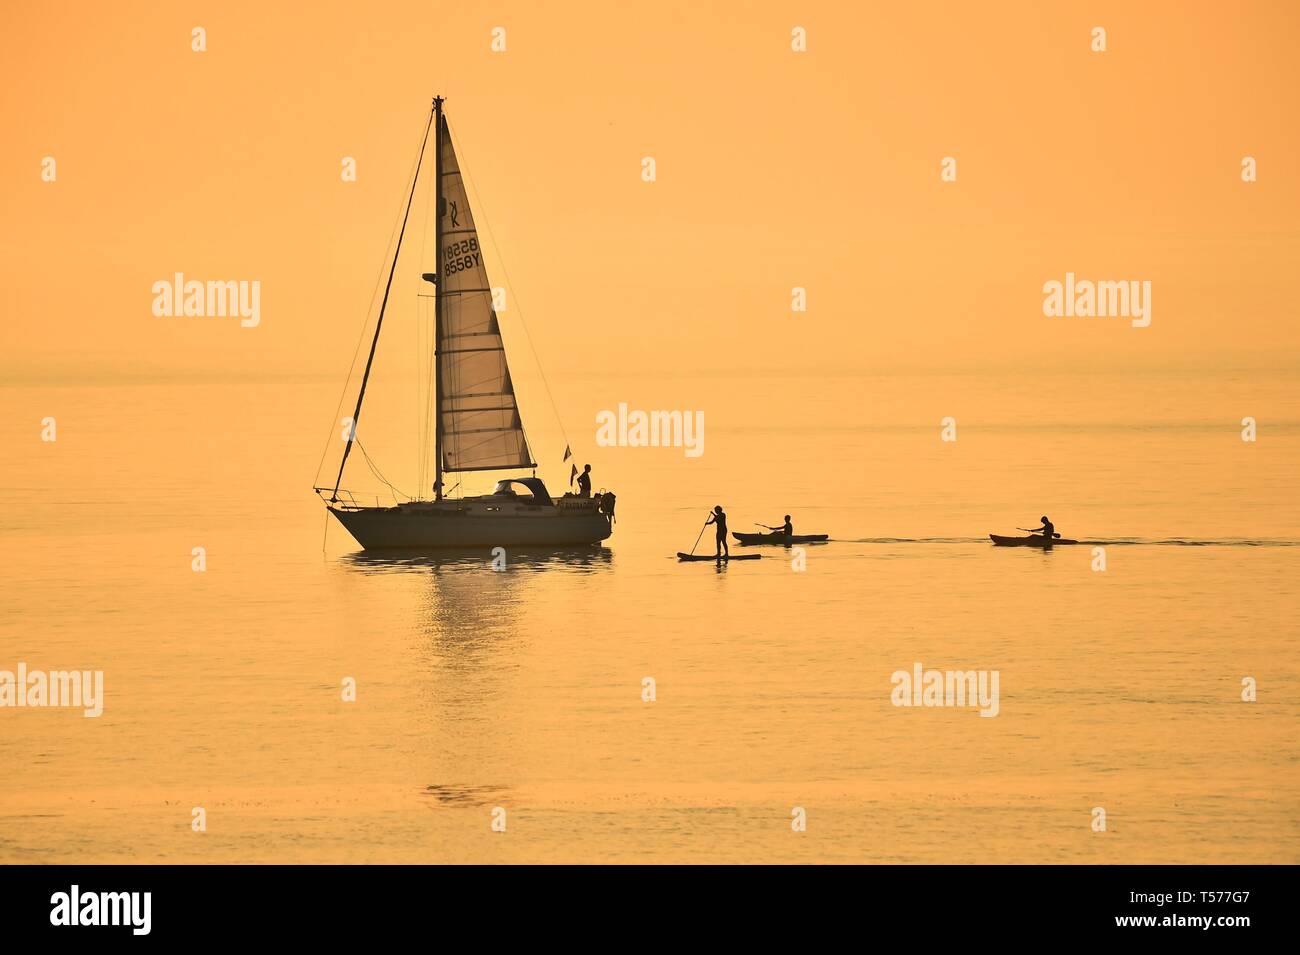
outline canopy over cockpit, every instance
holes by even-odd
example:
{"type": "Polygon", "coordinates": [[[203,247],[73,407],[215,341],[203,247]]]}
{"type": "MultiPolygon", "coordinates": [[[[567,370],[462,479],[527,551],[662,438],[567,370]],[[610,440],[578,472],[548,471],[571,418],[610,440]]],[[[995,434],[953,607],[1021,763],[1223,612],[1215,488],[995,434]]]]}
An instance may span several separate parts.
{"type": "Polygon", "coordinates": [[[520,485],[528,491],[529,495],[521,495],[527,498],[526,503],[551,506],[553,502],[545,485],[541,479],[534,477],[522,477],[500,480],[498,481],[492,493],[496,496],[504,496],[521,497],[512,485],[520,485]]]}

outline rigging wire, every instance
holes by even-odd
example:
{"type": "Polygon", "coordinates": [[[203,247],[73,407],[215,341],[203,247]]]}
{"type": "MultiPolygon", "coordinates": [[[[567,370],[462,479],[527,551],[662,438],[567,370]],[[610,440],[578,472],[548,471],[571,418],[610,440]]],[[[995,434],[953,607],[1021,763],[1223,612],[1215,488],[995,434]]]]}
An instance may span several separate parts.
{"type": "MultiPolygon", "coordinates": [[[[367,320],[363,324],[336,407],[333,421],[338,421],[357,362],[362,345],[367,337],[366,333],[370,325],[369,318],[374,309],[385,265],[389,257],[388,251],[393,245],[401,218],[401,202],[399,201],[398,211],[388,243],[385,248],[377,272],[371,299],[367,311],[367,320]]],[[[332,422],[318,466],[314,483],[319,486],[319,476],[333,439],[335,426],[332,422]]],[[[403,197],[408,193],[411,180],[416,173],[419,160],[417,155],[402,193],[403,197]]]]}
{"type": "Polygon", "coordinates": [[[425,427],[422,439],[422,446],[425,450],[425,464],[420,492],[428,486],[429,452],[440,455],[443,451],[440,447],[434,448],[430,433],[437,428],[437,419],[433,416],[441,414],[441,409],[437,407],[437,393],[434,375],[439,373],[437,353],[436,303],[428,298],[423,299],[427,325],[430,329],[426,347],[428,356],[426,375],[425,410],[425,427]]]}
{"type": "Polygon", "coordinates": [[[436,427],[436,419],[433,415],[441,413],[436,407],[436,393],[435,370],[437,346],[436,311],[436,304],[431,296],[425,295],[420,300],[423,313],[423,322],[429,333],[425,337],[425,345],[420,357],[427,354],[427,359],[424,370],[424,393],[423,416],[424,426],[420,444],[424,454],[420,488],[422,494],[424,488],[428,486],[429,467],[431,454],[441,454],[441,448],[434,448],[431,433],[436,427]]]}
{"type": "MultiPolygon", "coordinates": [[[[425,331],[428,318],[428,310],[425,299],[417,292],[416,326],[417,348],[416,353],[417,383],[416,396],[417,470],[418,492],[422,495],[427,479],[429,456],[428,440],[429,424],[429,394],[434,387],[431,375],[421,378],[419,371],[426,346],[432,351],[437,332],[431,328],[427,336],[425,331]]],[[[430,209],[439,184],[434,183],[426,191],[425,209],[421,231],[421,243],[418,263],[423,270],[428,241],[430,209]]],[[[435,250],[435,256],[440,258],[441,250],[435,250]]],[[[432,356],[428,367],[432,370],[432,356]]],[[[439,157],[435,157],[435,169],[439,157]]],[[[435,273],[439,266],[435,261],[435,273]]]]}
{"type": "MultiPolygon", "coordinates": [[[[415,163],[410,193],[407,198],[389,272],[375,325],[375,330],[368,353],[355,407],[351,419],[353,430],[359,421],[367,385],[371,374],[384,318],[398,265],[402,240],[408,223],[420,170],[434,118],[438,118],[440,131],[442,127],[440,107],[441,101],[435,97],[415,163]]],[[[352,444],[350,440],[344,448],[331,499],[336,500],[352,444]]]]}
{"type": "MultiPolygon", "coordinates": [[[[572,447],[532,337],[525,320],[518,296],[509,277],[504,258],[494,236],[486,209],[469,169],[471,165],[468,154],[464,147],[464,140],[454,140],[460,158],[459,167],[463,178],[467,180],[474,193],[475,205],[481,214],[475,218],[476,226],[480,218],[492,244],[506,284],[515,300],[515,308],[520,326],[523,330],[557,423],[567,450],[571,451],[572,447]]],[[[447,119],[449,131],[451,125],[447,119]]]]}
{"type": "Polygon", "coordinates": [[[413,499],[411,497],[398,489],[384,477],[372,460],[362,444],[358,439],[354,437],[354,441],[362,452],[363,457],[373,475],[388,487],[393,492],[395,501],[397,494],[406,497],[408,501],[413,499]]]}

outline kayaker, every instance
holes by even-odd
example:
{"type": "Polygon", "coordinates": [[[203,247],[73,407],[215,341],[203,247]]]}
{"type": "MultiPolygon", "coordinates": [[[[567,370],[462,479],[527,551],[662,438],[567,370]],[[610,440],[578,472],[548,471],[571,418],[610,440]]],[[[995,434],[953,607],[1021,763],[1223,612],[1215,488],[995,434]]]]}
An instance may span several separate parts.
{"type": "Polygon", "coordinates": [[[726,516],[721,505],[716,505],[706,522],[706,527],[712,524],[716,525],[716,537],[717,547],[715,556],[721,558],[725,554],[729,558],[729,548],[727,538],[727,529],[726,516]]]}
{"type": "Polygon", "coordinates": [[[1053,539],[1055,533],[1054,526],[1047,516],[1043,515],[1040,519],[1042,523],[1042,527],[1033,529],[1027,529],[1033,534],[1041,534],[1049,540],[1053,539]]]}
{"type": "Polygon", "coordinates": [[[784,524],[781,526],[761,525],[772,531],[780,533],[787,538],[793,536],[793,529],[790,515],[784,515],[784,524]]]}

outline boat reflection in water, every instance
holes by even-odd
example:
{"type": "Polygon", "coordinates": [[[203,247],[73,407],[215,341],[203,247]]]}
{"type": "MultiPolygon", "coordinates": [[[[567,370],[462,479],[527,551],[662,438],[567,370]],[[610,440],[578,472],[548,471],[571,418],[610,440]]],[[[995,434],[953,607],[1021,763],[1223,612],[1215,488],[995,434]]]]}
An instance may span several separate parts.
{"type": "MultiPolygon", "coordinates": [[[[480,569],[491,572],[494,555],[491,549],[480,548],[459,550],[441,548],[437,550],[423,549],[390,549],[354,552],[340,557],[341,562],[363,573],[418,572],[426,568],[438,571],[448,568],[480,569]]],[[[504,547],[505,569],[496,573],[508,574],[511,569],[541,570],[554,567],[574,572],[593,572],[612,564],[613,553],[610,549],[598,545],[567,547],[504,547]]]]}
{"type": "Polygon", "coordinates": [[[429,831],[446,835],[466,824],[454,812],[512,805],[521,797],[521,750],[533,752],[544,743],[532,738],[544,721],[556,626],[568,631],[567,610],[561,625],[549,613],[569,606],[573,591],[553,575],[595,575],[613,570],[613,552],[600,546],[577,548],[504,548],[505,569],[494,572],[490,548],[467,551],[360,551],[340,556],[335,565],[342,573],[359,575],[347,591],[360,596],[372,631],[366,645],[377,661],[374,679],[386,683],[386,709],[392,721],[395,762],[403,767],[400,777],[436,813],[426,821],[429,831]]]}
{"type": "Polygon", "coordinates": [[[613,568],[613,552],[602,545],[564,548],[507,548],[463,550],[405,550],[359,551],[340,557],[341,566],[367,576],[411,575],[425,578],[430,590],[418,598],[418,604],[408,622],[429,637],[435,666],[461,667],[483,662],[475,658],[516,637],[525,623],[529,601],[544,599],[541,574],[592,575],[613,568]]]}

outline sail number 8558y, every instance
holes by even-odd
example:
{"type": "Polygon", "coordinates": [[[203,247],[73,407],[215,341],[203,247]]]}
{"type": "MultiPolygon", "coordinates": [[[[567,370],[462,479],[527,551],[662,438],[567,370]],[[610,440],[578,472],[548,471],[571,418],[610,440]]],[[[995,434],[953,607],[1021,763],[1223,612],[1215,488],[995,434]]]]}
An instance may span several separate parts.
{"type": "Polygon", "coordinates": [[[449,276],[467,270],[478,267],[481,263],[480,250],[475,235],[466,239],[455,242],[447,246],[444,253],[444,273],[449,276]]]}

